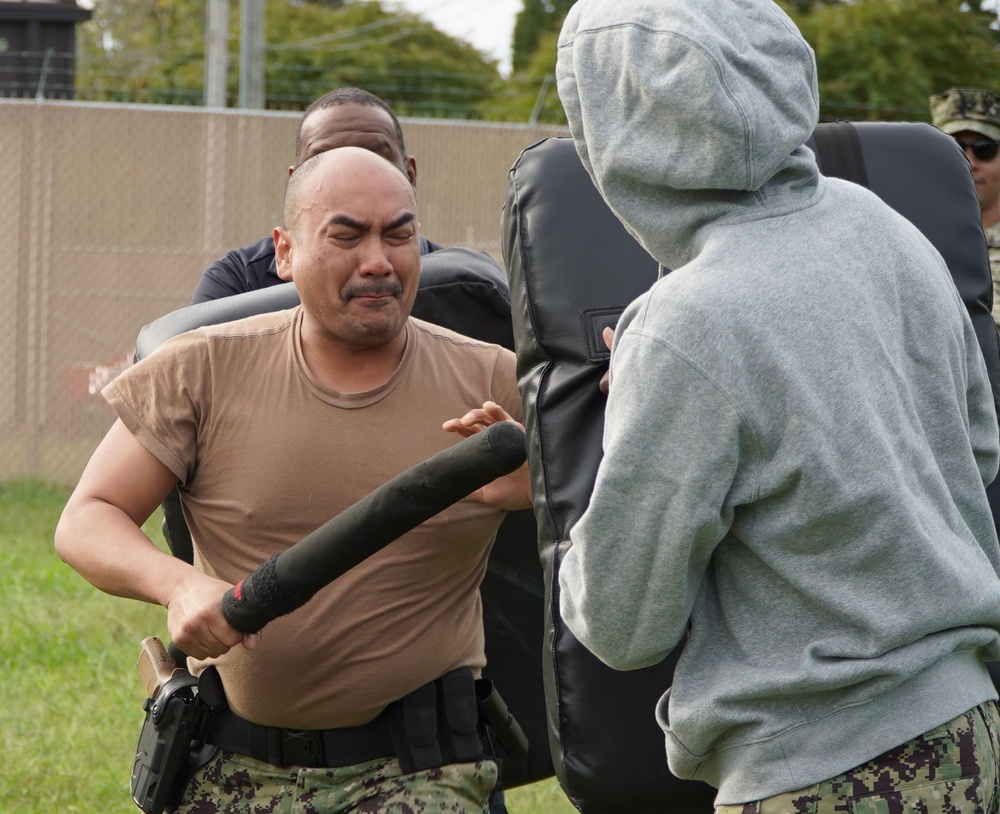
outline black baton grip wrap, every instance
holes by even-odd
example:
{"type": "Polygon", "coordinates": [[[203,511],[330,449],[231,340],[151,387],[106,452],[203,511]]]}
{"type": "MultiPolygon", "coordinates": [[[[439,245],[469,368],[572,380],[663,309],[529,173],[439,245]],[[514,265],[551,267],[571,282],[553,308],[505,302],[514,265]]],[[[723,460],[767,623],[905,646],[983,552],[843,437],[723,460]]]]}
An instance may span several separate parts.
{"type": "Polygon", "coordinates": [[[251,575],[231,589],[224,595],[222,603],[223,612],[228,622],[235,628],[245,633],[256,632],[273,619],[291,612],[301,606],[310,596],[298,597],[293,595],[286,590],[277,576],[276,565],[279,555],[274,555],[257,568],[251,575]]]}
{"type": "Polygon", "coordinates": [[[493,425],[399,474],[324,524],[291,547],[270,559],[224,596],[222,606],[227,622],[244,633],[257,632],[273,619],[297,609],[322,588],[396,539],[476,490],[520,467],[526,459],[524,431],[509,421],[493,425]]]}

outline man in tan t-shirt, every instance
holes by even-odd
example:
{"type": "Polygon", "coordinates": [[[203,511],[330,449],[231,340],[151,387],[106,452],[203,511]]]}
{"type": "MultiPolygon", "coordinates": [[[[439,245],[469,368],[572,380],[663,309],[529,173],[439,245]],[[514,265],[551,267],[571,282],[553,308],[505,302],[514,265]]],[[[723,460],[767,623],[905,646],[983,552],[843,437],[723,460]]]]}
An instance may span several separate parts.
{"type": "Polygon", "coordinates": [[[448,446],[496,421],[521,419],[512,353],[409,317],[420,269],[417,212],[412,187],[400,169],[363,148],[346,147],[323,153],[300,166],[288,182],[283,225],[274,234],[279,275],[297,285],[301,307],[198,330],[173,339],[115,380],[104,392],[120,417],[95,452],[63,513],[55,537],[58,554],[102,591],[166,606],[170,638],[188,657],[192,673],[219,674],[228,703],[205,739],[220,748],[194,775],[181,799],[180,812],[234,812],[259,807],[303,805],[316,814],[351,810],[394,811],[402,804],[460,813],[484,811],[498,772],[460,722],[475,705],[472,681],[485,664],[479,585],[502,513],[530,505],[526,467],[491,484],[413,530],[319,592],[305,606],[269,624],[262,633],[245,635],[230,626],[221,612],[222,596],[253,569],[400,472],[448,446]],[[171,488],[178,485],[196,549],[193,567],[155,548],[140,527],[171,488]],[[414,725],[430,721],[430,734],[414,725]]]}

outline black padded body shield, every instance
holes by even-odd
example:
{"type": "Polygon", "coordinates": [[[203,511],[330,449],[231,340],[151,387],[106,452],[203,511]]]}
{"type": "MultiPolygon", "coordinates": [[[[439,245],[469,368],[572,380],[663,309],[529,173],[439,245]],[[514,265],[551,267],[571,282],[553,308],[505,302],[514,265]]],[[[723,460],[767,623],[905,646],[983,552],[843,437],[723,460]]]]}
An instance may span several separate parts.
{"type": "MultiPolygon", "coordinates": [[[[528,755],[513,760],[501,752],[503,784],[510,788],[549,777],[554,773],[547,741],[542,671],[543,601],[542,573],[537,554],[535,521],[531,510],[508,513],[498,532],[481,589],[488,664],[483,673],[493,683],[530,741],[528,755]]],[[[463,248],[445,248],[421,257],[421,276],[412,315],[483,341],[492,342],[513,349],[508,284],[503,269],[487,254],[463,248]]],[[[143,327],[136,342],[136,359],[144,358],[166,340],[187,330],[299,305],[299,298],[293,285],[281,285],[181,308],[143,327]]],[[[178,502],[163,504],[174,554],[190,561],[190,541],[178,502]]]]}
{"type": "MultiPolygon", "coordinates": [[[[556,773],[566,794],[583,814],[711,812],[715,790],[703,783],[679,780],[667,770],[663,734],[654,720],[655,703],[670,684],[680,646],[661,664],[631,672],[614,672],[585,650],[559,619],[558,570],[573,525],[585,511],[602,454],[604,398],[597,387],[610,357],[601,338],[601,328],[615,323],[625,306],[658,279],[658,264],[638,245],[606,206],[578,158],[570,138],[545,140],[525,150],[510,172],[500,240],[510,282],[519,381],[526,408],[525,419],[540,551],[546,586],[545,678],[550,741],[556,773]]],[[[867,123],[856,127],[872,190],[920,228],[944,255],[971,315],[989,367],[995,398],[1000,391],[1000,357],[990,311],[992,285],[977,201],[967,161],[951,139],[928,125],[867,123]]]]}

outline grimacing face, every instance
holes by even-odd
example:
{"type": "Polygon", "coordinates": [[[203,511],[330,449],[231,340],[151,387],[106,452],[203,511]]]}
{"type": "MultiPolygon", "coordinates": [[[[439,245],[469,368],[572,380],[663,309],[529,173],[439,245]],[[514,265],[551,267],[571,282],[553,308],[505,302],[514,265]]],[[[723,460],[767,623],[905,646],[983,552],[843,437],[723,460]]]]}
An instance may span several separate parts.
{"type": "Polygon", "coordinates": [[[345,350],[363,350],[382,347],[400,336],[416,295],[420,269],[417,213],[413,188],[399,169],[363,148],[348,147],[323,153],[316,166],[308,166],[297,191],[294,218],[275,232],[276,260],[279,276],[296,284],[309,324],[328,342],[345,350]]]}
{"type": "Polygon", "coordinates": [[[408,177],[413,186],[416,182],[416,167],[414,159],[403,155],[400,149],[394,122],[385,110],[376,106],[345,104],[314,110],[303,122],[300,131],[298,165],[323,152],[346,146],[358,147],[371,151],[400,168],[408,177]]]}

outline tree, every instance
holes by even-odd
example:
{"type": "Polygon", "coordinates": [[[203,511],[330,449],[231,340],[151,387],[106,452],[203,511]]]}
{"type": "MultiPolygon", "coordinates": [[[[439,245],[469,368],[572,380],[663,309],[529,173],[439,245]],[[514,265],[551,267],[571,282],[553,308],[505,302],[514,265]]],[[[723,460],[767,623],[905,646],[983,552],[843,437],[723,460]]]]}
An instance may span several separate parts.
{"type": "Polygon", "coordinates": [[[820,6],[841,2],[843,0],[787,0],[787,6],[799,13],[807,13],[812,11],[816,8],[820,6]]]}
{"type": "Polygon", "coordinates": [[[335,14],[312,3],[298,5],[271,2],[267,3],[267,29],[268,35],[267,80],[269,107],[299,107],[330,89],[343,85],[359,86],[385,99],[399,115],[458,118],[479,118],[478,105],[486,98],[499,74],[495,65],[472,46],[445,35],[419,16],[386,12],[378,2],[347,3],[335,14]]]}
{"type": "MultiPolygon", "coordinates": [[[[401,115],[464,118],[480,116],[479,106],[499,76],[496,66],[473,47],[443,34],[422,18],[413,14],[389,12],[378,1],[344,0],[270,0],[265,5],[266,65],[265,72],[266,106],[271,109],[303,109],[313,99],[338,86],[360,86],[385,99],[401,115]]],[[[204,78],[204,36],[205,0],[99,0],[91,22],[82,26],[77,86],[78,98],[125,99],[135,101],[201,103],[204,78]]],[[[234,100],[238,93],[239,13],[230,12],[228,96],[234,100]]]]}
{"type": "Polygon", "coordinates": [[[555,80],[555,69],[557,54],[557,44],[559,29],[545,33],[540,39],[534,53],[528,63],[522,69],[514,71],[509,80],[498,82],[493,95],[484,106],[484,117],[488,119],[514,122],[566,126],[567,120],[558,96],[555,80]]]}
{"type": "Polygon", "coordinates": [[[100,0],[95,6],[91,20],[77,27],[78,51],[76,78],[77,98],[88,99],[200,104],[204,69],[204,0],[100,0]]]}
{"type": "Polygon", "coordinates": [[[545,35],[559,31],[568,12],[576,0],[524,0],[523,7],[517,16],[513,33],[512,52],[512,68],[514,72],[527,70],[545,35]]]}
{"type": "Polygon", "coordinates": [[[822,119],[893,120],[929,120],[928,97],[954,86],[994,87],[1000,74],[1000,55],[995,13],[982,8],[983,3],[954,0],[867,0],[815,3],[809,11],[796,11],[794,0],[784,0],[783,4],[817,54],[822,119]]]}
{"type": "Polygon", "coordinates": [[[494,97],[485,109],[487,118],[509,121],[565,125],[566,118],[559,100],[554,77],[559,33],[566,16],[575,0],[524,0],[523,7],[516,17],[512,41],[512,74],[509,80],[496,84],[494,97]]]}

